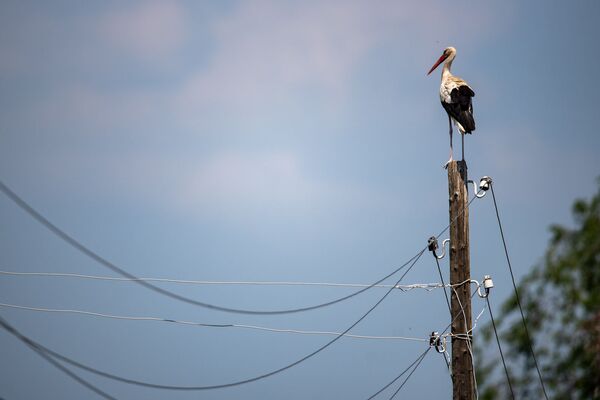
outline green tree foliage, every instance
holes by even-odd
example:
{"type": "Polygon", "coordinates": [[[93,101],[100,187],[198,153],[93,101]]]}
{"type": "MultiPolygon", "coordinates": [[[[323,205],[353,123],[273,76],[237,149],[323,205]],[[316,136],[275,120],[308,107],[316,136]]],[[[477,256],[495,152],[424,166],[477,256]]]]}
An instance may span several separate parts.
{"type": "MultiPolygon", "coordinates": [[[[565,399],[600,399],[600,179],[599,190],[589,201],[576,200],[572,210],[575,224],[573,229],[555,225],[550,227],[552,235],[543,261],[524,277],[518,288],[521,301],[549,397],[554,400],[565,399]]],[[[517,399],[542,399],[543,395],[519,312],[516,299],[514,295],[504,303],[496,322],[501,328],[499,333],[517,399]]],[[[510,398],[509,388],[500,363],[496,361],[478,366],[478,381],[480,385],[480,399],[485,400],[510,398]]],[[[495,343],[491,326],[483,329],[484,344],[478,344],[479,354],[478,360],[483,360],[482,347],[487,347],[486,357],[495,343]]]]}

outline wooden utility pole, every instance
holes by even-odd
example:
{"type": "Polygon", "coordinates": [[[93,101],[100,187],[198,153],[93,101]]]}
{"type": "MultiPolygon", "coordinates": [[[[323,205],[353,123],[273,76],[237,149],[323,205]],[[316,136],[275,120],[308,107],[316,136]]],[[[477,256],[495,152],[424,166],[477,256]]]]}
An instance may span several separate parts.
{"type": "Polygon", "coordinates": [[[451,161],[448,166],[450,225],[450,281],[451,285],[462,284],[454,287],[451,298],[452,338],[452,366],[453,400],[473,400],[475,396],[475,385],[473,375],[472,357],[468,347],[472,345],[471,336],[466,334],[471,330],[472,322],[470,283],[464,283],[470,280],[469,218],[467,176],[467,166],[465,161],[451,161]]]}

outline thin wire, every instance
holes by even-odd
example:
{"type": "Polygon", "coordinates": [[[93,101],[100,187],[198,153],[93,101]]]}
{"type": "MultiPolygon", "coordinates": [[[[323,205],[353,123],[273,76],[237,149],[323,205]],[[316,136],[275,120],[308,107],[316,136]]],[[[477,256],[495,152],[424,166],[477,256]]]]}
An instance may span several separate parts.
{"type": "MultiPolygon", "coordinates": [[[[443,276],[438,259],[434,252],[434,259],[435,259],[438,271],[444,292],[450,316],[452,317],[451,307],[450,303],[446,289],[447,286],[453,288],[456,286],[460,286],[468,282],[470,283],[474,281],[470,279],[459,283],[446,285],[443,276]]],[[[455,218],[452,222],[456,221],[465,211],[470,205],[477,197],[473,197],[455,218]]],[[[446,357],[446,350],[442,355],[449,372],[450,377],[452,380],[452,371],[449,360],[446,357]]],[[[439,238],[451,225],[450,223],[445,229],[438,234],[436,238],[439,238]]],[[[445,332],[451,325],[456,319],[458,315],[456,315],[448,327],[443,331],[445,332]]]]}
{"type": "MultiPolygon", "coordinates": [[[[370,397],[366,400],[371,400],[390,386],[396,381],[417,362],[418,362],[419,358],[425,354],[424,352],[423,354],[416,359],[410,366],[397,377],[385,386],[370,397]]],[[[454,322],[460,315],[460,313],[457,313],[454,317],[453,319],[446,327],[442,332],[443,333],[439,336],[443,336],[448,330],[454,322]]],[[[426,352],[430,350],[432,346],[430,346],[428,350],[426,352]]],[[[476,294],[474,293],[473,292],[472,297],[476,294]]]]}
{"type": "MultiPolygon", "coordinates": [[[[448,330],[449,326],[443,331],[440,337],[450,337],[460,339],[472,339],[473,334],[472,333],[477,325],[477,323],[485,311],[485,307],[482,308],[474,322],[472,327],[465,333],[457,333],[459,334],[451,333],[444,333],[448,330]]],[[[457,313],[452,322],[456,321],[456,318],[460,316],[462,312],[457,313]]],[[[475,297],[476,291],[471,296],[471,298],[475,297]]]]}
{"type": "Polygon", "coordinates": [[[431,346],[430,346],[421,354],[407,367],[397,376],[391,381],[382,388],[368,398],[367,400],[371,400],[377,396],[398,380],[414,366],[421,359],[431,350],[431,346]]]}
{"type": "MultiPolygon", "coordinates": [[[[454,290],[454,286],[460,286],[468,282],[470,283],[474,281],[470,279],[459,283],[446,285],[443,278],[438,258],[434,255],[434,256],[443,288],[444,288],[444,293],[448,307],[449,313],[452,318],[452,313],[449,299],[447,294],[446,287],[447,286],[454,290]]],[[[442,231],[438,234],[436,238],[438,238],[450,227],[452,222],[455,222],[458,217],[461,216],[470,205],[477,197],[473,197],[461,211],[447,227],[442,231]]],[[[443,356],[444,360],[447,366],[450,373],[450,377],[452,378],[452,373],[449,361],[444,354],[443,356]]],[[[444,331],[445,332],[457,318],[458,314],[452,319],[452,321],[444,331]]]]}
{"type": "MultiPolygon", "coordinates": [[[[471,204],[478,197],[473,197],[467,204],[455,217],[436,237],[436,239],[440,239],[438,238],[445,233],[450,227],[452,223],[453,223],[468,209],[471,204]]],[[[0,185],[3,184],[0,181],[0,185]]],[[[0,186],[0,190],[2,189],[1,186],[0,186]]]]}
{"type": "MultiPolygon", "coordinates": [[[[260,315],[268,315],[287,314],[307,311],[325,307],[344,301],[364,292],[377,285],[397,273],[407,265],[411,263],[421,252],[411,258],[402,265],[381,279],[366,287],[353,293],[335,300],[317,305],[293,309],[264,311],[237,309],[219,306],[198,301],[175,293],[142,280],[112,263],[90,249],[72,237],[52,223],[13,191],[0,180],[0,190],[20,208],[58,237],[82,253],[98,263],[127,278],[147,288],[165,296],[190,304],[215,310],[234,313],[260,315]]],[[[435,238],[438,238],[449,229],[452,223],[463,214],[476,197],[473,197],[461,211],[435,238]]],[[[426,247],[421,251],[425,251],[426,247]]]]}
{"type": "Polygon", "coordinates": [[[389,399],[389,400],[393,400],[395,397],[404,386],[413,374],[418,368],[423,360],[427,354],[427,351],[420,359],[418,362],[407,377],[406,377],[402,383],[389,399]]]}
{"type": "MultiPolygon", "coordinates": [[[[475,392],[476,398],[477,399],[479,398],[478,387],[476,376],[474,357],[471,344],[472,336],[471,332],[473,328],[470,328],[465,334],[466,344],[470,354],[472,370],[472,374],[475,392]]],[[[462,314],[464,316],[465,326],[466,328],[468,325],[468,321],[466,313],[458,294],[454,286],[453,289],[454,293],[459,305],[461,312],[456,315],[462,314]]],[[[457,337],[461,334],[453,336],[457,337]]],[[[480,312],[479,316],[482,314],[480,312]]]]}
{"type": "MultiPolygon", "coordinates": [[[[467,204],[459,213],[450,223],[447,227],[442,230],[436,237],[436,239],[438,238],[448,230],[453,222],[454,222],[468,209],[470,205],[477,197],[473,197],[467,204]]],[[[452,315],[447,295],[445,288],[446,286],[444,283],[439,264],[437,257],[434,257],[438,266],[438,270],[441,278],[449,308],[450,315],[452,315]]],[[[447,326],[442,333],[443,334],[448,330],[460,314],[457,314],[447,326]]],[[[473,280],[468,280],[455,284],[449,284],[448,286],[454,289],[454,286],[459,286],[471,281],[473,280]]],[[[400,376],[391,382],[369,399],[369,400],[373,397],[380,393],[396,381],[400,376]]],[[[450,377],[452,378],[452,373],[450,365],[448,361],[444,355],[444,359],[450,373],[450,377]]],[[[392,400],[393,399],[406,382],[410,375],[397,390],[392,396],[392,400]]],[[[426,353],[424,353],[423,357],[419,361],[419,365],[420,363],[426,353]]],[[[411,376],[417,368],[416,368],[411,372],[411,376]]],[[[475,293],[473,293],[472,296],[473,297],[475,293]]]]}
{"type": "Polygon", "coordinates": [[[488,296],[486,300],[491,319],[494,332],[501,357],[504,369],[510,390],[512,399],[514,400],[515,397],[511,381],[508,370],[506,365],[504,356],[500,342],[496,326],[491,307],[488,296]]]}
{"type": "MultiPolygon", "coordinates": [[[[58,309],[24,306],[4,303],[0,303],[1,307],[40,312],[57,313],[69,313],[120,320],[165,322],[186,325],[216,328],[240,328],[264,331],[278,333],[284,333],[310,335],[317,335],[340,336],[341,332],[321,331],[312,331],[288,329],[279,329],[252,325],[238,324],[212,324],[170,319],[159,317],[138,317],[114,315],[88,311],[67,309],[58,309]]],[[[382,336],[362,335],[346,334],[345,337],[361,339],[384,340],[402,340],[426,342],[429,340],[423,338],[419,338],[396,336],[382,336]]]]}
{"type": "Polygon", "coordinates": [[[448,353],[448,352],[447,348],[445,348],[443,353],[442,354],[443,357],[447,366],[449,374],[449,376],[451,379],[452,381],[452,371],[450,363],[450,356],[448,353]]]}
{"type": "MultiPolygon", "coordinates": [[[[479,197],[476,196],[469,200],[467,204],[457,215],[450,223],[447,227],[438,234],[436,238],[438,238],[450,228],[451,224],[457,220],[470,206],[473,201],[479,197]]],[[[460,314],[461,313],[457,313],[453,318],[449,325],[445,329],[442,334],[446,332],[451,326],[460,314]]],[[[449,284],[455,292],[457,291],[453,287],[462,285],[467,282],[472,282],[472,280],[468,280],[464,281],[457,284],[449,284]]],[[[449,308],[450,314],[452,317],[452,312],[449,303],[446,291],[444,286],[444,290],[449,308]]],[[[443,279],[437,258],[435,257],[439,272],[443,283],[443,279]]],[[[450,372],[452,378],[452,372],[449,364],[446,358],[444,356],[450,372]]],[[[469,349],[471,354],[471,360],[473,364],[473,355],[472,351],[469,345],[469,349]]],[[[475,376],[474,363],[473,366],[473,378],[476,379],[475,376]]],[[[477,394],[477,387],[475,387],[476,391],[477,394]]],[[[475,293],[470,296],[473,297],[475,293]]],[[[464,309],[463,312],[464,315],[464,309]]]]}
{"type": "Polygon", "coordinates": [[[511,277],[515,295],[520,312],[527,339],[528,344],[541,385],[544,397],[548,400],[548,396],[546,390],[544,382],[535,354],[532,341],[529,332],[523,310],[521,304],[509,255],[504,234],[494,191],[494,185],[490,184],[491,191],[501,237],[511,277]]]}
{"type": "MultiPolygon", "coordinates": [[[[448,230],[453,222],[454,222],[466,211],[474,200],[480,197],[474,196],[468,203],[450,223],[447,227],[442,230],[436,237],[436,239],[438,238],[448,230]]],[[[437,257],[434,255],[444,290],[451,317],[452,315],[451,309],[446,291],[446,285],[445,285],[437,257]]],[[[471,283],[476,282],[479,287],[479,282],[469,279],[462,282],[448,285],[447,286],[452,288],[456,293],[455,287],[460,286],[466,283],[471,283]]],[[[442,335],[449,329],[461,313],[457,313],[453,318],[451,322],[447,326],[442,333],[442,335]]],[[[448,360],[444,354],[444,359],[449,371],[451,379],[453,375],[452,370],[450,364],[448,360]]],[[[471,299],[475,294],[477,292],[472,292],[471,299]]],[[[473,354],[471,350],[471,358],[473,362],[473,354]]]]}
{"type": "Polygon", "coordinates": [[[479,320],[482,315],[485,311],[485,306],[479,313],[472,324],[472,328],[467,332],[472,335],[472,333],[476,327],[479,320]]]}
{"type": "MultiPolygon", "coordinates": [[[[457,313],[454,317],[453,319],[446,327],[442,332],[440,335],[441,336],[443,336],[451,327],[451,326],[456,320],[460,315],[460,313],[457,313]]],[[[476,292],[473,292],[471,295],[471,299],[475,296],[476,292]]]]}
{"type": "MultiPolygon", "coordinates": [[[[445,333],[450,329],[452,325],[460,315],[460,313],[457,313],[454,317],[452,321],[446,327],[439,336],[445,336],[445,333]]],[[[452,369],[450,365],[449,359],[450,357],[447,352],[447,347],[445,353],[443,354],[448,355],[448,358],[444,357],[445,360],[449,370],[451,379],[453,380],[453,374],[452,369]]],[[[471,298],[473,298],[474,297],[476,292],[472,292],[471,298]]],[[[463,284],[466,283],[464,282],[457,285],[463,284]]]]}
{"type": "Polygon", "coordinates": [[[436,257],[435,253],[433,253],[434,259],[435,259],[440,278],[441,281],[444,288],[444,293],[448,307],[448,309],[451,316],[452,313],[450,303],[450,301],[446,290],[446,286],[444,280],[441,270],[438,258],[436,257]]]}
{"type": "Polygon", "coordinates": [[[313,310],[329,306],[351,298],[366,291],[397,273],[402,269],[409,264],[423,252],[425,248],[389,274],[370,285],[353,293],[335,300],[320,304],[306,307],[283,310],[271,310],[265,311],[230,308],[202,302],[175,293],[142,280],[112,263],[87,247],[59,228],[32,207],[0,180],[0,190],[19,207],[49,230],[58,237],[73,247],[80,252],[107,268],[151,290],[174,299],[190,304],[214,310],[233,313],[259,315],[266,315],[289,314],[313,310]]]}
{"type": "Polygon", "coordinates": [[[438,283],[421,283],[406,285],[400,285],[382,284],[374,285],[354,283],[303,282],[285,281],[218,281],[190,280],[163,278],[140,278],[134,279],[70,273],[42,272],[30,272],[0,271],[0,275],[17,276],[33,276],[56,277],[77,278],[107,281],[132,282],[137,281],[158,282],[184,284],[207,285],[235,285],[278,286],[310,286],[333,287],[354,287],[367,288],[371,287],[382,288],[389,288],[393,287],[402,291],[409,291],[413,289],[424,289],[429,291],[444,287],[438,283]]]}
{"type": "MultiPolygon", "coordinates": [[[[450,302],[446,289],[446,285],[444,281],[440,266],[439,261],[434,251],[433,253],[434,259],[435,259],[440,279],[444,288],[444,293],[447,304],[450,317],[452,316],[452,314],[450,302]]],[[[452,377],[451,369],[450,364],[448,360],[445,355],[445,349],[443,354],[442,352],[442,356],[450,374],[450,377],[452,377]]]]}
{"type": "Polygon", "coordinates": [[[30,340],[26,337],[22,335],[13,327],[9,324],[0,316],[0,326],[2,327],[21,341],[52,365],[79,383],[106,399],[111,400],[117,400],[116,398],[108,394],[90,383],[75,373],[59,363],[45,353],[43,349],[39,348],[36,343],[30,340]]]}
{"type": "MultiPolygon", "coordinates": [[[[471,333],[475,328],[479,319],[485,310],[485,308],[483,308],[475,320],[472,327],[467,334],[444,334],[440,336],[444,338],[449,337],[455,337],[459,339],[463,339],[468,340],[472,337],[471,333]]],[[[449,371],[451,377],[452,377],[452,373],[449,360],[449,356],[446,348],[445,351],[441,353],[443,357],[449,371]]],[[[459,313],[457,316],[461,314],[459,313]]]]}
{"type": "MultiPolygon", "coordinates": [[[[334,343],[346,334],[363,320],[384,301],[393,290],[391,287],[373,306],[356,321],[342,333],[314,351],[294,362],[278,369],[255,377],[239,381],[224,384],[205,386],[185,386],[163,385],[129,379],[98,370],[98,369],[85,365],[51,350],[30,339],[32,343],[34,343],[41,349],[52,356],[77,367],[106,378],[134,385],[159,389],[191,391],[218,389],[236,386],[253,382],[275,375],[293,367],[305,361],[319,353],[334,343]]],[[[426,249],[423,249],[412,263],[395,284],[399,284],[420,258],[426,249]]]]}

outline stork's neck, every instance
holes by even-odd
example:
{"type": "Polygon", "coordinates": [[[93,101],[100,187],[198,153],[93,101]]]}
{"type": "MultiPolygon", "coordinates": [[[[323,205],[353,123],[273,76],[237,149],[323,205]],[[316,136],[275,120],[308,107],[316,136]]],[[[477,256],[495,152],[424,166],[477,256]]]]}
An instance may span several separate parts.
{"type": "Polygon", "coordinates": [[[443,67],[442,74],[442,80],[445,80],[447,77],[452,76],[451,71],[451,67],[454,57],[449,57],[445,62],[443,67]]]}

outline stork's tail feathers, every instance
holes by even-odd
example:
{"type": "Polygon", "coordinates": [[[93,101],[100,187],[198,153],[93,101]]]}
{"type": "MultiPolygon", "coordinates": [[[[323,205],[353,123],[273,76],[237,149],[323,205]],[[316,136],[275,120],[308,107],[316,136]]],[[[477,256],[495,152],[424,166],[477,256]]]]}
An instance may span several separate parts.
{"type": "Polygon", "coordinates": [[[460,112],[459,117],[460,124],[462,127],[465,133],[471,134],[475,129],[475,122],[471,111],[469,110],[464,110],[460,112]]]}

